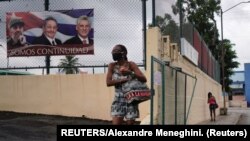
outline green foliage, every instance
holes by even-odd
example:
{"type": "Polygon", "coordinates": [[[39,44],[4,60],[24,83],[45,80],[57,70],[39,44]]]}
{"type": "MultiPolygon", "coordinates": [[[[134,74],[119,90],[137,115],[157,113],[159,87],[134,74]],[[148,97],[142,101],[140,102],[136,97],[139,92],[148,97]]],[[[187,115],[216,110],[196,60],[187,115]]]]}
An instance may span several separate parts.
{"type": "MultiPolygon", "coordinates": [[[[233,72],[233,69],[238,67],[239,63],[233,60],[238,57],[237,56],[235,51],[233,49],[233,44],[229,41],[231,40],[224,40],[224,48],[222,45],[219,36],[218,30],[216,26],[215,14],[219,15],[220,13],[221,8],[220,4],[221,0],[183,0],[184,5],[183,8],[184,13],[186,13],[187,18],[190,22],[194,24],[195,27],[203,37],[203,38],[208,45],[211,51],[217,60],[219,60],[221,67],[221,57],[224,57],[221,55],[222,47],[223,47],[225,52],[224,59],[225,64],[224,68],[225,88],[228,93],[229,89],[229,85],[233,82],[229,79],[233,72]]],[[[221,76],[221,85],[222,83],[222,74],[221,76]]]]}
{"type": "MultiPolygon", "coordinates": [[[[179,42],[179,27],[176,23],[172,18],[170,14],[165,14],[164,17],[158,16],[156,16],[156,26],[158,26],[160,28],[162,35],[170,35],[171,41],[173,42],[177,42],[175,43],[179,42]]],[[[148,25],[151,26],[153,25],[148,25]]]]}
{"type": "Polygon", "coordinates": [[[70,56],[65,56],[65,58],[64,59],[60,59],[61,62],[60,62],[58,66],[61,67],[63,67],[59,69],[59,72],[63,72],[67,74],[75,74],[79,73],[79,68],[75,67],[81,65],[79,62],[78,64],[79,58],[75,58],[75,56],[72,56],[68,55],[70,56]]]}
{"type": "MultiPolygon", "coordinates": [[[[175,5],[171,6],[174,14],[179,14],[180,8],[180,2],[182,2],[182,8],[181,6],[182,16],[182,22],[183,20],[182,28],[185,28],[188,24],[185,23],[192,23],[199,32],[202,37],[208,46],[216,60],[220,62],[221,67],[221,50],[222,46],[221,45],[221,41],[219,38],[219,33],[216,25],[215,14],[220,15],[221,5],[220,7],[221,0],[178,0],[175,5]]],[[[224,59],[225,65],[224,69],[225,83],[225,88],[228,93],[229,89],[229,85],[233,82],[228,78],[233,74],[233,69],[238,67],[239,63],[233,60],[238,57],[236,53],[233,49],[234,44],[231,43],[230,40],[224,40],[224,48],[225,54],[224,59]]],[[[169,35],[175,40],[173,41],[178,41],[179,29],[177,25],[172,19],[172,18],[169,14],[165,14],[164,17],[156,16],[156,24],[160,29],[163,35],[169,35]]],[[[221,80],[222,83],[222,77],[221,80]]]]}
{"type": "Polygon", "coordinates": [[[218,42],[219,35],[218,32],[216,25],[216,20],[215,22],[214,15],[215,13],[219,14],[220,12],[221,7],[220,6],[220,0],[181,0],[183,1],[183,5],[182,12],[183,10],[185,17],[183,18],[187,18],[188,21],[194,25],[194,26],[199,32],[203,37],[204,41],[208,44],[209,47],[212,51],[213,53],[213,49],[218,42]]]}
{"type": "MultiPolygon", "coordinates": [[[[224,54],[225,52],[224,59],[225,64],[224,69],[225,85],[226,87],[225,88],[227,92],[230,91],[229,85],[233,82],[231,81],[233,80],[229,79],[232,74],[233,76],[233,68],[237,68],[239,66],[239,62],[233,60],[237,58],[237,56],[236,52],[232,49],[235,44],[232,44],[230,40],[226,39],[224,41],[224,45],[222,48],[222,44],[219,45],[218,51],[221,52],[222,52],[222,49],[224,46],[224,54]]],[[[219,58],[222,59],[221,57],[222,57],[220,54],[219,58]]],[[[221,61],[220,62],[220,66],[222,66],[221,61]]],[[[222,84],[222,80],[221,78],[221,82],[222,84]]]]}

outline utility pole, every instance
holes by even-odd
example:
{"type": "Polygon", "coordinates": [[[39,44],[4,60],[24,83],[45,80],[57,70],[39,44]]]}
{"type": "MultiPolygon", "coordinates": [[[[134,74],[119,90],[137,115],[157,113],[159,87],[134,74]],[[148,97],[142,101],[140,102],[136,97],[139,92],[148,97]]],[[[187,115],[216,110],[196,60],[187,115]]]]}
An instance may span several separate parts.
{"type": "Polygon", "coordinates": [[[221,48],[222,46],[221,53],[221,60],[222,76],[222,86],[223,102],[223,112],[220,114],[224,115],[227,115],[226,101],[225,94],[225,80],[224,75],[225,77],[224,72],[225,72],[224,69],[225,64],[223,63],[225,63],[224,58],[224,45],[223,30],[223,12],[221,8],[221,38],[222,42],[221,40],[222,43],[221,48]]]}
{"type": "Polygon", "coordinates": [[[226,93],[225,90],[225,63],[224,59],[225,53],[224,45],[223,30],[223,14],[228,11],[243,3],[250,3],[250,1],[245,1],[247,2],[241,2],[231,7],[224,11],[223,12],[221,7],[221,41],[222,45],[220,46],[222,47],[221,52],[221,59],[222,75],[222,83],[223,99],[223,112],[221,114],[223,115],[227,115],[226,101],[225,94],[226,93]]]}
{"type": "MultiPolygon", "coordinates": [[[[51,59],[50,61],[50,55],[46,55],[45,59],[46,69],[46,73],[47,75],[50,74],[50,63],[51,59]]],[[[45,0],[45,11],[48,11],[49,9],[49,0],[45,0]]]]}
{"type": "Polygon", "coordinates": [[[142,18],[143,24],[142,22],[143,26],[142,24],[143,28],[143,55],[144,53],[143,57],[143,61],[145,70],[147,70],[146,61],[147,61],[146,58],[146,54],[147,50],[145,49],[147,49],[146,44],[146,37],[147,39],[146,32],[147,23],[146,18],[147,20],[146,16],[147,18],[146,13],[147,13],[146,10],[147,12],[146,8],[146,4],[147,0],[141,0],[142,2],[142,18]]]}

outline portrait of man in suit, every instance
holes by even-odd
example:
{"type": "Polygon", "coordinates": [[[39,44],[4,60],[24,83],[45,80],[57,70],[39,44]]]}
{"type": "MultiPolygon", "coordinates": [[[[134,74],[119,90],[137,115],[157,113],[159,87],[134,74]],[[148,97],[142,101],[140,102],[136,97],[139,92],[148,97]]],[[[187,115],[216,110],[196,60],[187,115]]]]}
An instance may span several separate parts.
{"type": "Polygon", "coordinates": [[[76,22],[76,27],[77,35],[65,41],[64,44],[81,44],[84,46],[82,47],[89,46],[93,46],[94,42],[93,39],[89,38],[89,33],[91,29],[91,24],[87,16],[82,16],[78,17],[78,18],[76,22]]]}
{"type": "Polygon", "coordinates": [[[47,17],[44,21],[43,26],[42,28],[43,32],[41,36],[37,37],[34,39],[32,44],[36,44],[49,45],[53,46],[60,45],[62,44],[61,40],[56,38],[55,36],[57,32],[58,28],[58,24],[56,19],[52,17],[47,17]]]}

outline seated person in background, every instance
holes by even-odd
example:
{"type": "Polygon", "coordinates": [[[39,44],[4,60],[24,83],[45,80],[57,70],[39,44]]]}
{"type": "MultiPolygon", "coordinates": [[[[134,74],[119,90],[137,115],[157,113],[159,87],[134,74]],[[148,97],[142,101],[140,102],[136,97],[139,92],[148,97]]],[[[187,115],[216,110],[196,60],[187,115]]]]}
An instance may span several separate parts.
{"type": "Polygon", "coordinates": [[[50,45],[54,46],[62,44],[61,40],[60,40],[56,38],[55,37],[56,33],[58,29],[58,24],[55,18],[51,17],[49,17],[45,19],[43,26],[43,34],[41,36],[34,39],[33,44],[37,44],[50,45]]]}

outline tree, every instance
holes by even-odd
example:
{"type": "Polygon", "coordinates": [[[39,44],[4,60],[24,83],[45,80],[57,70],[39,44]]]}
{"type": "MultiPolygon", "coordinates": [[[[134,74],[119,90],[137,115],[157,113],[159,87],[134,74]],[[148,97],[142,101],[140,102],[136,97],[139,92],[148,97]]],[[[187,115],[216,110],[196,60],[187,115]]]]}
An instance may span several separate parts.
{"type": "MultiPolygon", "coordinates": [[[[219,38],[219,35],[218,30],[216,25],[215,14],[219,15],[220,13],[221,7],[220,5],[221,1],[219,0],[178,0],[175,6],[172,6],[173,11],[176,15],[179,11],[179,2],[182,1],[183,3],[182,8],[181,10],[184,16],[183,17],[183,21],[186,22],[188,21],[194,25],[194,26],[199,32],[202,36],[205,42],[206,42],[214,57],[221,63],[221,47],[222,49],[221,43],[222,43],[219,38]],[[187,19],[187,21],[184,20],[187,19]]],[[[228,39],[224,40],[225,58],[224,57],[225,63],[224,71],[225,81],[225,88],[228,93],[229,89],[229,85],[233,82],[228,78],[232,75],[233,69],[238,67],[239,63],[233,60],[238,57],[237,56],[235,51],[233,49],[233,44],[228,39]]],[[[222,74],[220,79],[222,83],[222,74]]]]}
{"type": "Polygon", "coordinates": [[[67,74],[75,74],[79,73],[79,68],[75,67],[81,65],[79,62],[78,64],[79,58],[75,58],[75,56],[72,56],[68,55],[67,57],[66,55],[64,59],[60,59],[61,62],[60,62],[58,66],[62,68],[59,69],[59,72],[63,72],[67,74]]]}
{"type": "MultiPolygon", "coordinates": [[[[214,17],[214,14],[219,14],[221,9],[220,4],[220,0],[182,0],[183,5],[182,6],[183,19],[182,19],[184,23],[187,22],[192,23],[202,36],[204,40],[208,45],[211,50],[213,50],[213,48],[219,41],[219,37],[218,30],[216,26],[216,21],[214,17]]],[[[178,0],[175,6],[172,6],[174,14],[178,14],[179,10],[179,4],[180,0],[178,0]]]]}
{"type": "MultiPolygon", "coordinates": [[[[179,42],[179,27],[176,23],[172,18],[170,14],[165,14],[164,17],[158,16],[156,16],[156,25],[160,28],[162,35],[170,35],[171,41],[176,43],[179,42]]],[[[152,24],[148,25],[151,26],[152,26],[152,24]]]]}
{"type": "MultiPolygon", "coordinates": [[[[228,93],[230,91],[230,87],[228,86],[233,82],[231,81],[233,80],[229,79],[232,74],[233,76],[233,68],[237,68],[239,66],[239,62],[233,60],[236,58],[237,58],[236,52],[231,48],[236,44],[232,44],[229,39],[224,39],[223,44],[224,42],[224,47],[223,45],[225,52],[224,60],[225,64],[224,69],[225,85],[226,86],[225,89],[228,93]]],[[[218,51],[221,52],[222,47],[220,46],[222,45],[221,43],[218,51]]],[[[221,57],[221,54],[219,58],[221,59],[222,55],[221,57]]],[[[221,60],[220,62],[220,66],[222,66],[221,64],[221,60]]],[[[221,78],[221,82],[222,84],[222,80],[221,78]]]]}

